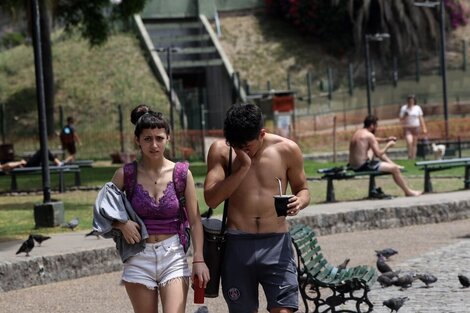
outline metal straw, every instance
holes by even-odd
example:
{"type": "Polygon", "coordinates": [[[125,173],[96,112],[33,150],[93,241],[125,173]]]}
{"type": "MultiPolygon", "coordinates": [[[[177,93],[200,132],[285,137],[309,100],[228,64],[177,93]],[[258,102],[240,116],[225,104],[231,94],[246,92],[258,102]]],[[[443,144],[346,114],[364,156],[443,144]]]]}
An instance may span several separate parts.
{"type": "Polygon", "coordinates": [[[279,195],[283,196],[282,195],[282,183],[280,178],[276,177],[277,181],[278,179],[279,187],[279,195]]]}

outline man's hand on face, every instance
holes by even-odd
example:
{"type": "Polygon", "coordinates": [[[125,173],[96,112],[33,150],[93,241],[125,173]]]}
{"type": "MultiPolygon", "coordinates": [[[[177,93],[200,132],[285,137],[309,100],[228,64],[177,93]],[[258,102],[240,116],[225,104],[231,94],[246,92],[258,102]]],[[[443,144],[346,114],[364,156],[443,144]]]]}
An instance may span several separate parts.
{"type": "Polygon", "coordinates": [[[237,159],[239,163],[240,161],[240,166],[243,167],[250,167],[251,165],[251,159],[249,155],[243,150],[239,148],[234,148],[234,150],[236,154],[236,161],[237,159]]]}

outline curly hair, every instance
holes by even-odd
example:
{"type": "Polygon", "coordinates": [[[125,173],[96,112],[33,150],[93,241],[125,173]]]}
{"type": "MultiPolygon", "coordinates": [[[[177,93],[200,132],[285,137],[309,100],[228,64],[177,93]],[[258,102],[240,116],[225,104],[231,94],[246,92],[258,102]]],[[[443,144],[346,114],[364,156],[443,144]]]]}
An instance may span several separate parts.
{"type": "Polygon", "coordinates": [[[224,135],[228,144],[234,147],[242,147],[248,142],[257,138],[259,135],[264,124],[262,113],[259,107],[248,102],[247,104],[235,105],[230,108],[227,112],[224,124],[224,135]]]}

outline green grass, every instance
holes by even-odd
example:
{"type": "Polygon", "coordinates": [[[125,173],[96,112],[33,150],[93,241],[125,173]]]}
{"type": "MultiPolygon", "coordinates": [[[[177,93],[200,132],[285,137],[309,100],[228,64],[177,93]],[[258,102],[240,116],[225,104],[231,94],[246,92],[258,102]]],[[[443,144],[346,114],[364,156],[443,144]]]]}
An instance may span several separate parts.
{"type": "MultiPolygon", "coordinates": [[[[37,232],[45,234],[67,231],[60,227],[35,229],[33,211],[34,205],[43,202],[42,192],[37,193],[24,193],[16,195],[0,195],[0,241],[16,238],[24,238],[29,232],[37,232]]],[[[70,191],[62,193],[53,192],[52,198],[64,202],[65,221],[69,221],[74,217],[79,217],[81,222],[77,230],[89,230],[92,226],[92,209],[98,190],[89,191],[70,191]]],[[[346,201],[357,200],[367,197],[367,178],[358,178],[350,180],[335,181],[335,191],[337,201],[346,201]]],[[[455,191],[463,188],[463,168],[456,168],[434,173],[432,177],[434,192],[440,192],[455,191]]],[[[98,187],[109,181],[118,166],[102,166],[104,167],[83,168],[81,175],[83,186],[98,187]]],[[[405,160],[400,160],[396,162],[405,166],[407,170],[404,174],[407,181],[412,188],[423,191],[423,173],[415,167],[413,161],[405,160]]],[[[324,203],[326,195],[326,182],[321,180],[309,181],[309,187],[312,205],[324,203]]],[[[377,184],[387,193],[395,196],[403,196],[402,192],[394,183],[391,177],[376,177],[377,184]]],[[[317,169],[322,168],[343,165],[343,163],[322,163],[306,160],[305,164],[306,176],[320,178],[317,169]]],[[[21,177],[17,181],[21,190],[31,190],[41,191],[37,186],[41,185],[40,175],[21,177]]],[[[190,168],[197,182],[203,182],[206,169],[205,163],[192,163],[190,168]]],[[[206,211],[207,207],[204,201],[202,188],[196,188],[196,191],[201,212],[206,211]]],[[[0,176],[0,192],[6,192],[9,188],[10,176],[0,176]]],[[[73,186],[73,176],[66,177],[66,185],[73,186]]],[[[222,204],[216,209],[215,214],[222,214],[222,204]]]]}
{"type": "MultiPolygon", "coordinates": [[[[84,144],[77,149],[81,159],[109,159],[109,154],[120,149],[118,105],[122,106],[124,121],[124,150],[133,150],[133,130],[129,118],[130,110],[138,104],[147,103],[155,110],[168,113],[168,103],[164,91],[152,73],[138,41],[133,34],[118,34],[111,36],[103,46],[90,48],[87,42],[75,36],[66,36],[58,31],[53,37],[52,49],[55,85],[55,129],[59,131],[59,106],[64,107],[64,116],[75,115],[77,131],[84,144]]],[[[14,48],[0,52],[0,103],[5,104],[6,118],[6,142],[15,143],[15,153],[38,149],[37,126],[37,108],[35,92],[33,49],[31,45],[21,45],[14,48]]],[[[58,137],[50,138],[49,147],[56,148],[59,144],[58,137]]]]}

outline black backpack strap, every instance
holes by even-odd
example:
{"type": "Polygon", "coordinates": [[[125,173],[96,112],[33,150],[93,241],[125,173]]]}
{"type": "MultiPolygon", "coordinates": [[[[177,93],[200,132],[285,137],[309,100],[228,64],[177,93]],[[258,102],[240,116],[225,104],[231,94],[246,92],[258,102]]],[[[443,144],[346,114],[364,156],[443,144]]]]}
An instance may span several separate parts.
{"type": "Polygon", "coordinates": [[[185,190],[188,170],[188,165],[184,163],[177,162],[174,167],[173,174],[172,178],[175,189],[179,204],[180,210],[180,220],[184,223],[189,220],[186,208],[185,190]],[[177,176],[177,171],[180,167],[185,169],[181,174],[177,176]]]}
{"type": "Polygon", "coordinates": [[[128,163],[124,165],[124,188],[128,200],[131,201],[133,196],[134,192],[137,182],[137,178],[138,166],[137,161],[133,161],[132,163],[128,163]]]}
{"type": "MultiPolygon", "coordinates": [[[[220,234],[223,235],[225,232],[226,223],[227,219],[228,212],[229,198],[227,198],[224,202],[224,206],[223,213],[221,230],[220,234]]],[[[230,151],[229,152],[229,158],[227,172],[227,176],[230,176],[232,167],[232,147],[229,147],[230,151]]]]}

